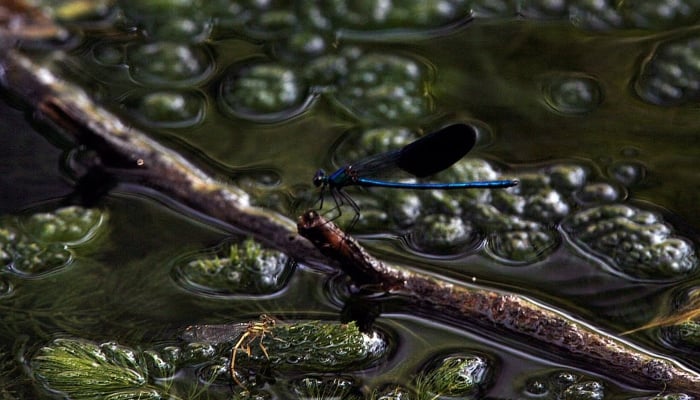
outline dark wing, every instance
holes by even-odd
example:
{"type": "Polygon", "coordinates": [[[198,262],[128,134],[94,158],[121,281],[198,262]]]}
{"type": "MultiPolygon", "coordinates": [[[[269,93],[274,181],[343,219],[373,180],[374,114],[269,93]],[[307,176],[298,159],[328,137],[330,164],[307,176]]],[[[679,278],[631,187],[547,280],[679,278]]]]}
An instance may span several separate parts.
{"type": "Polygon", "coordinates": [[[401,155],[402,149],[397,149],[367,157],[350,165],[353,171],[360,176],[376,176],[389,175],[398,170],[398,166],[397,163],[401,155]]]}
{"type": "Polygon", "coordinates": [[[407,145],[398,151],[398,157],[395,164],[403,170],[418,177],[424,177],[432,175],[449,167],[459,160],[471,150],[476,142],[476,132],[474,128],[465,124],[453,124],[425,136],[407,145]]]}

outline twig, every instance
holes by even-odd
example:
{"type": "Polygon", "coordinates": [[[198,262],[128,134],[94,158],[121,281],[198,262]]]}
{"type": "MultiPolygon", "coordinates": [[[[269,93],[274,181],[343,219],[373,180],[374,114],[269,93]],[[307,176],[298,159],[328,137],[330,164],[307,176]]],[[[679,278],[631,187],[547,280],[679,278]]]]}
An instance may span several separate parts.
{"type": "Polygon", "coordinates": [[[445,316],[494,333],[526,338],[535,343],[538,347],[579,362],[584,362],[606,375],[645,387],[652,387],[658,390],[676,390],[695,395],[700,395],[700,374],[688,369],[676,362],[649,352],[627,342],[597,330],[593,327],[520,295],[452,283],[441,279],[385,264],[369,255],[354,239],[312,210],[301,216],[298,222],[299,232],[314,243],[325,256],[338,260],[343,270],[359,285],[376,285],[383,290],[403,296],[417,307],[436,311],[445,316]]]}
{"type": "Polygon", "coordinates": [[[135,181],[207,217],[250,234],[260,241],[286,252],[290,256],[312,262],[328,263],[309,242],[297,234],[292,221],[270,210],[251,206],[248,194],[237,188],[214,179],[178,153],[160,144],[141,131],[131,126],[109,110],[97,104],[79,87],[62,79],[47,67],[37,64],[17,50],[7,50],[0,57],[0,82],[41,113],[45,118],[79,143],[96,152],[112,174],[123,181],[135,181]]]}

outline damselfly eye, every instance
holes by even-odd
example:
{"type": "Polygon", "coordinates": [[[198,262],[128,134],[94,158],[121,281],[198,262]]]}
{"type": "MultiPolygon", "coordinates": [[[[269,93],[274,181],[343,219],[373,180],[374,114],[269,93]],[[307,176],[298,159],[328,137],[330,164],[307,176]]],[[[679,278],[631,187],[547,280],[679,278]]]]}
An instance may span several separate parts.
{"type": "Polygon", "coordinates": [[[322,169],[318,169],[313,178],[313,184],[317,187],[319,187],[326,183],[326,179],[327,180],[325,171],[322,169]]]}

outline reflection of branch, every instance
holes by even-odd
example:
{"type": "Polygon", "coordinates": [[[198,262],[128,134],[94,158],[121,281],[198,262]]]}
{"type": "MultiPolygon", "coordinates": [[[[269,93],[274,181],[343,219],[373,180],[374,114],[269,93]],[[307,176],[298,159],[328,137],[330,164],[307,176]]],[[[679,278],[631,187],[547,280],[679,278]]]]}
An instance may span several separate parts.
{"type": "Polygon", "coordinates": [[[355,240],[315,212],[309,211],[299,219],[298,226],[299,232],[313,242],[325,255],[338,261],[345,272],[353,278],[358,285],[375,285],[383,290],[405,297],[415,306],[435,311],[448,318],[455,319],[469,325],[506,335],[516,335],[529,340],[533,345],[579,361],[594,365],[602,372],[616,379],[625,379],[643,387],[652,386],[658,389],[677,390],[696,395],[700,395],[700,375],[658,355],[654,355],[527,298],[519,295],[452,283],[438,278],[387,265],[369,255],[355,240]]]}
{"type": "Polygon", "coordinates": [[[137,129],[130,126],[116,115],[98,105],[80,88],[63,80],[46,67],[37,64],[16,50],[5,50],[4,55],[0,55],[0,78],[3,84],[40,112],[47,119],[81,144],[96,152],[101,160],[105,161],[109,167],[113,164],[118,165],[119,169],[109,169],[119,177],[132,181],[135,176],[139,184],[151,188],[205,216],[239,228],[252,235],[258,240],[283,250],[292,257],[312,261],[328,263],[308,241],[296,234],[293,223],[284,217],[271,211],[251,206],[247,193],[237,188],[215,180],[178,153],[163,146],[137,129]]]}

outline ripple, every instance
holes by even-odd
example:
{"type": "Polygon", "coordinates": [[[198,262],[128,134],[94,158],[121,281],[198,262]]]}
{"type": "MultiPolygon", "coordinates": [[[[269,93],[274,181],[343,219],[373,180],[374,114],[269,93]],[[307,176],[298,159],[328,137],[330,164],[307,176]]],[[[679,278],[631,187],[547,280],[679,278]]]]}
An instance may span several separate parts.
{"type": "MultiPolygon", "coordinates": [[[[9,280],[5,277],[0,277],[0,299],[3,298],[11,296],[14,292],[14,286],[10,280],[9,280]]],[[[0,263],[2,263],[2,255],[0,255],[0,263]]],[[[0,252],[2,252],[2,249],[0,249],[0,252]]]]}

